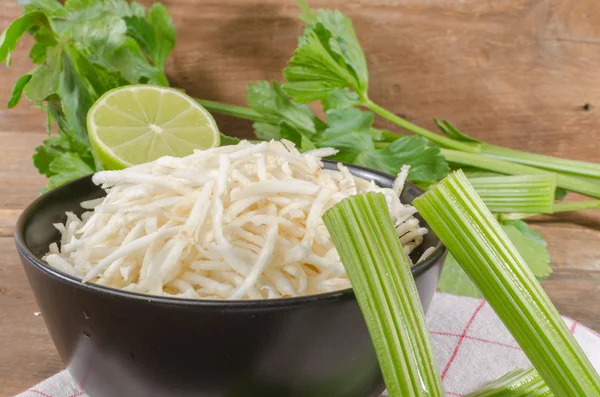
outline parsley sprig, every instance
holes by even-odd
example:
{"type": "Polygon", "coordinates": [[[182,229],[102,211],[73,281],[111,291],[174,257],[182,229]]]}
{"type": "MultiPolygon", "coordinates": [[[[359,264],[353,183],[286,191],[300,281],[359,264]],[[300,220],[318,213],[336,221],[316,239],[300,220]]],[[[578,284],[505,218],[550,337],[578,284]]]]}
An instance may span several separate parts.
{"type": "Polygon", "coordinates": [[[166,59],[175,43],[175,28],[165,7],[157,2],[147,12],[142,5],[119,0],[70,0],[63,4],[55,0],[27,0],[22,2],[24,15],[13,22],[0,37],[0,61],[6,60],[10,66],[12,54],[19,40],[27,32],[36,40],[28,55],[37,67],[18,79],[12,91],[8,106],[13,107],[18,104],[23,94],[32,102],[45,110],[48,118],[48,133],[56,131],[37,148],[33,158],[34,164],[40,172],[49,178],[46,189],[50,189],[68,181],[101,169],[93,154],[87,137],[86,116],[91,105],[105,92],[116,87],[136,83],[169,85],[164,71],[166,59]]]}

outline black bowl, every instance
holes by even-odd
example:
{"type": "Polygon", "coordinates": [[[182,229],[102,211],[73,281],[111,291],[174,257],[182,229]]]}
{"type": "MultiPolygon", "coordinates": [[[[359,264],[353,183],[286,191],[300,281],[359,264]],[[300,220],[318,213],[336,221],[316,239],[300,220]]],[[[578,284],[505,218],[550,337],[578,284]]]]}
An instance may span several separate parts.
{"type": "MultiPolygon", "coordinates": [[[[104,192],[88,176],[66,184],[38,198],[21,214],[16,227],[16,244],[29,281],[55,346],[73,378],[92,397],[204,396],[209,397],[355,397],[376,396],[385,388],[372,344],[352,290],[303,297],[252,301],[215,301],[168,298],[143,295],[87,284],[50,267],[40,259],[46,252],[50,243],[60,239],[52,223],[65,221],[65,210],[81,214],[80,202],[102,196],[104,192]]],[[[436,250],[427,260],[412,268],[423,307],[428,308],[436,288],[445,249],[433,233],[428,233],[423,246],[438,246],[436,250]]],[[[351,173],[390,188],[394,177],[359,167],[349,166],[351,173]]],[[[423,191],[407,184],[402,195],[403,202],[410,202],[423,191]]],[[[335,168],[335,163],[326,163],[325,168],[335,168]]]]}

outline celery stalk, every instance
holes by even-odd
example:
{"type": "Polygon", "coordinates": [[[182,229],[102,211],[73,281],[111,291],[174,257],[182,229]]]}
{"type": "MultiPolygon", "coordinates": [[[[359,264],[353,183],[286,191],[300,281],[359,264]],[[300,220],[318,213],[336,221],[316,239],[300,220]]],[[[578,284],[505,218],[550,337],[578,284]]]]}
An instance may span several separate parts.
{"type": "Polygon", "coordinates": [[[462,171],[456,171],[426,193],[414,200],[413,204],[480,290],[554,394],[563,397],[600,397],[600,377],[571,334],[555,308],[516,249],[470,184],[462,171]]]}
{"type": "Polygon", "coordinates": [[[568,159],[560,158],[552,156],[536,154],[487,144],[483,144],[481,154],[508,161],[527,165],[559,172],[570,173],[576,175],[582,175],[591,177],[600,178],[600,164],[568,159]]]}
{"type": "MultiPolygon", "coordinates": [[[[554,203],[552,209],[552,214],[555,214],[563,212],[577,211],[589,209],[600,209],[600,200],[587,200],[585,201],[581,201],[562,203],[554,203]]],[[[514,213],[505,213],[499,214],[499,220],[514,220],[523,219],[539,215],[542,213],[514,213]]]]}
{"type": "Polygon", "coordinates": [[[600,178],[600,164],[526,152],[494,145],[487,144],[483,142],[470,142],[453,139],[446,136],[442,136],[412,123],[375,103],[364,95],[361,99],[364,106],[383,117],[401,127],[418,135],[425,137],[431,141],[445,148],[453,149],[472,154],[479,154],[483,156],[488,156],[507,161],[558,172],[595,178],[600,178]]]}
{"type": "Polygon", "coordinates": [[[323,218],[347,272],[369,331],[388,390],[391,397],[422,396],[440,396],[444,395],[428,332],[424,314],[408,260],[403,250],[391,220],[384,196],[379,193],[369,193],[352,197],[344,200],[327,211],[323,218]]]}
{"type": "Polygon", "coordinates": [[[405,129],[417,135],[420,135],[441,146],[470,153],[478,153],[480,149],[478,143],[464,142],[452,139],[446,136],[442,136],[410,122],[402,118],[391,112],[367,98],[363,97],[361,100],[366,108],[383,117],[405,129]]]}
{"type": "MultiPolygon", "coordinates": [[[[504,174],[515,175],[546,174],[555,174],[550,171],[498,159],[470,153],[461,152],[449,149],[441,149],[440,152],[445,157],[448,162],[465,166],[470,166],[504,174]]],[[[596,198],[600,198],[600,184],[575,177],[559,173],[555,173],[557,176],[557,186],[568,190],[596,198]]]]}
{"type": "Polygon", "coordinates": [[[526,370],[518,370],[510,372],[480,389],[463,397],[550,397],[554,395],[534,368],[526,370]]]}
{"type": "Polygon", "coordinates": [[[509,220],[520,220],[525,219],[536,216],[541,215],[543,215],[539,213],[498,213],[497,215],[497,219],[501,222],[509,220]]]}
{"type": "Polygon", "coordinates": [[[544,213],[552,213],[556,187],[556,176],[551,174],[541,174],[539,175],[499,176],[488,177],[468,178],[471,184],[489,209],[493,212],[544,213]]]}
{"type": "Polygon", "coordinates": [[[595,209],[600,208],[600,200],[589,200],[585,201],[581,201],[564,203],[555,203],[553,206],[553,213],[573,211],[578,211],[588,209],[595,209]]]}
{"type": "Polygon", "coordinates": [[[250,107],[233,105],[223,103],[219,102],[202,99],[195,98],[196,101],[210,112],[218,113],[244,119],[261,122],[266,121],[265,117],[250,107]]]}

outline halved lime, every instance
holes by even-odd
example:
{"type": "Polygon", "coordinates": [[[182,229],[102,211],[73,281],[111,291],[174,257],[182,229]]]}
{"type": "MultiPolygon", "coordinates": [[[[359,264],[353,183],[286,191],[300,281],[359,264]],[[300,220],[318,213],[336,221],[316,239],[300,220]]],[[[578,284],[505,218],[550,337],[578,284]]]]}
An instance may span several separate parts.
{"type": "Polygon", "coordinates": [[[154,160],[165,155],[181,157],[192,154],[194,149],[206,149],[218,146],[220,142],[218,128],[210,113],[190,97],[175,89],[146,85],[134,85],[117,88],[107,92],[92,106],[87,115],[88,134],[92,145],[104,169],[120,169],[154,160]]]}

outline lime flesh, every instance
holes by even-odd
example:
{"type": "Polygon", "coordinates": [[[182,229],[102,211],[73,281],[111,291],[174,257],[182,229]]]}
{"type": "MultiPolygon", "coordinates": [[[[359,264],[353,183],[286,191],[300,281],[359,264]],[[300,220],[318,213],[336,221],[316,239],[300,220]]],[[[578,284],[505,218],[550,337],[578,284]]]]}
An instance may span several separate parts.
{"type": "Polygon", "coordinates": [[[126,167],[151,161],[163,156],[182,157],[193,153],[194,149],[206,149],[219,146],[219,130],[210,113],[190,97],[175,89],[145,85],[118,87],[106,93],[94,104],[88,113],[87,120],[89,137],[96,154],[105,169],[122,169],[126,167]]]}

